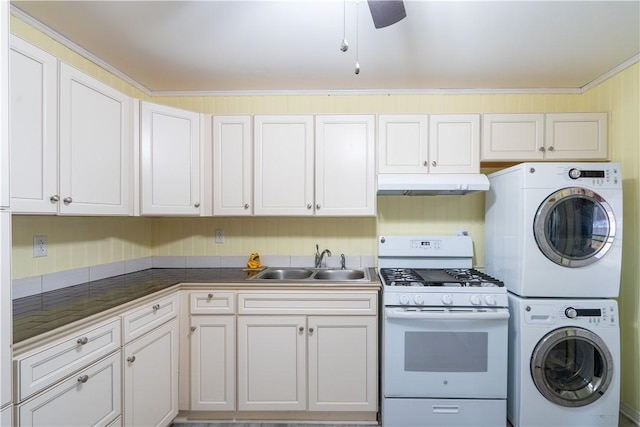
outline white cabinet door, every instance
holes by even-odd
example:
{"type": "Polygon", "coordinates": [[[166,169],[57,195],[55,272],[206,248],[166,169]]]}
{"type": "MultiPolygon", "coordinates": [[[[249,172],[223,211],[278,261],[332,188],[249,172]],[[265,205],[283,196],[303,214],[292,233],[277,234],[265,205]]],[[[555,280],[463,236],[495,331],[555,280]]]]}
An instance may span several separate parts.
{"type": "Polygon", "coordinates": [[[316,117],[315,184],[315,214],[319,216],[375,216],[375,203],[376,199],[375,184],[375,152],[374,115],[328,115],[316,117]]]}
{"type": "Polygon", "coordinates": [[[129,215],[130,165],[132,145],[131,120],[131,98],[74,68],[64,63],[60,63],[59,119],[59,184],[60,194],[59,214],[129,215]]]}
{"type": "Polygon", "coordinates": [[[58,65],[56,57],[12,35],[10,57],[10,130],[11,204],[13,213],[58,213],[58,161],[57,157],[58,111],[57,97],[58,65]]]}
{"type": "Polygon", "coordinates": [[[313,214],[314,196],[314,169],[313,116],[307,115],[254,116],[254,183],[255,199],[254,214],[259,215],[290,215],[301,216],[313,214]]]}
{"type": "Polygon", "coordinates": [[[545,151],[544,142],[544,114],[483,114],[482,129],[483,136],[481,145],[482,155],[482,160],[496,161],[543,160],[545,151]]]}
{"type": "Polygon", "coordinates": [[[124,381],[124,426],[168,426],[178,413],[178,322],[175,318],[124,347],[123,361],[124,381]]]}
{"type": "Polygon", "coordinates": [[[238,316],[238,410],[306,410],[306,405],[306,321],[305,316],[238,316]]]}
{"type": "Polygon", "coordinates": [[[118,351],[72,376],[58,383],[53,387],[29,400],[17,406],[17,426],[58,426],[62,427],[77,426],[108,426],[121,415],[121,353],[118,351]]]}
{"type": "Polygon", "coordinates": [[[607,139],[607,113],[558,113],[556,114],[546,114],[546,159],[551,160],[606,160],[608,156],[607,139]]]}
{"type": "Polygon", "coordinates": [[[6,427],[13,426],[13,407],[11,406],[7,406],[7,407],[1,410],[0,413],[0,425],[6,427]]]}
{"type": "Polygon", "coordinates": [[[378,173],[428,173],[428,115],[378,115],[378,173]]]}
{"type": "Polygon", "coordinates": [[[480,142],[479,114],[462,114],[458,115],[429,115],[429,162],[430,173],[479,173],[480,169],[480,142]]]}
{"type": "Polygon", "coordinates": [[[235,340],[235,315],[191,316],[191,410],[216,410],[235,411],[235,367],[236,349],[235,340]]]}
{"type": "Polygon", "coordinates": [[[10,201],[10,183],[9,179],[10,175],[9,162],[10,157],[9,152],[9,96],[5,95],[9,93],[9,37],[10,33],[9,28],[10,23],[9,18],[9,1],[2,1],[0,4],[0,95],[0,135],[0,208],[5,208],[9,207],[10,201]]]}
{"type": "Polygon", "coordinates": [[[377,358],[377,320],[375,316],[309,316],[308,321],[308,353],[309,366],[308,370],[309,386],[309,411],[376,411],[378,399],[377,358]]]}
{"type": "Polygon", "coordinates": [[[228,215],[238,216],[253,215],[253,163],[251,129],[251,116],[213,116],[213,215],[223,216],[228,215]]]}
{"type": "Polygon", "coordinates": [[[12,307],[11,284],[11,248],[12,240],[11,233],[12,229],[11,224],[11,213],[7,211],[0,211],[0,407],[10,403],[12,399],[12,388],[13,384],[12,377],[12,307]]]}
{"type": "Polygon", "coordinates": [[[201,141],[200,114],[167,106],[142,101],[141,109],[141,215],[201,215],[201,141]]]}

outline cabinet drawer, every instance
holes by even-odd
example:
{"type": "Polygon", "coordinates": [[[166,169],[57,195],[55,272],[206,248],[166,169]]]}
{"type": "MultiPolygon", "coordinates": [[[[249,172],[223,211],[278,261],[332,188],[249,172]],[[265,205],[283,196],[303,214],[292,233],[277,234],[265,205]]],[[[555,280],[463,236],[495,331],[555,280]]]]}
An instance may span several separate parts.
{"type": "Polygon", "coordinates": [[[17,415],[17,426],[104,426],[109,425],[121,415],[121,355],[119,351],[110,356],[64,380],[42,394],[18,406],[17,415]]]}
{"type": "Polygon", "coordinates": [[[177,316],[178,308],[178,294],[173,295],[148,302],[141,307],[128,313],[123,316],[123,338],[125,344],[141,336],[167,321],[177,316]]]}
{"type": "Polygon", "coordinates": [[[238,293],[238,314],[306,314],[376,315],[377,311],[377,292],[316,292],[282,293],[271,291],[266,292],[238,293]]]}
{"type": "Polygon", "coordinates": [[[235,314],[235,292],[220,292],[212,291],[210,292],[190,292],[190,314],[235,314]]]}
{"type": "Polygon", "coordinates": [[[107,324],[75,334],[69,339],[57,344],[48,347],[30,356],[17,360],[17,383],[19,388],[17,395],[20,401],[49,386],[68,375],[92,363],[120,347],[121,343],[121,337],[120,320],[118,319],[107,324]]]}

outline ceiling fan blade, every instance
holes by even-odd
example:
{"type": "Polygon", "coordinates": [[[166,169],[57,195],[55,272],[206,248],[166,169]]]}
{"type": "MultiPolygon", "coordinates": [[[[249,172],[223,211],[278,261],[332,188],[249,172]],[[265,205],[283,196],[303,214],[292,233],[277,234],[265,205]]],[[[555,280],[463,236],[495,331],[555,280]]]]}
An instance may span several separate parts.
{"type": "Polygon", "coordinates": [[[396,23],[406,17],[406,13],[403,0],[368,0],[369,7],[373,20],[375,28],[382,28],[396,23]]]}

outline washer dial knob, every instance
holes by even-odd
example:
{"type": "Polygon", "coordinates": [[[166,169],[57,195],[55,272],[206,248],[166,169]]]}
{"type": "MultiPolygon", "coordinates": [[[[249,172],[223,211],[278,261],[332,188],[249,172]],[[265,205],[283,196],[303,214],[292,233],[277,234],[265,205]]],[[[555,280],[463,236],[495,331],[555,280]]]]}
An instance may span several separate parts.
{"type": "Polygon", "coordinates": [[[408,296],[403,294],[404,295],[400,295],[399,298],[400,304],[405,305],[409,304],[409,298],[408,296]]]}
{"type": "Polygon", "coordinates": [[[565,314],[568,318],[572,319],[577,317],[577,313],[578,314],[576,309],[572,307],[569,307],[565,309],[565,314]]]}
{"type": "Polygon", "coordinates": [[[441,299],[444,305],[450,305],[453,303],[453,299],[451,294],[444,294],[441,299]]]}
{"type": "Polygon", "coordinates": [[[576,169],[577,168],[574,168],[570,169],[568,174],[571,179],[576,179],[580,178],[581,174],[580,170],[576,169]]]}

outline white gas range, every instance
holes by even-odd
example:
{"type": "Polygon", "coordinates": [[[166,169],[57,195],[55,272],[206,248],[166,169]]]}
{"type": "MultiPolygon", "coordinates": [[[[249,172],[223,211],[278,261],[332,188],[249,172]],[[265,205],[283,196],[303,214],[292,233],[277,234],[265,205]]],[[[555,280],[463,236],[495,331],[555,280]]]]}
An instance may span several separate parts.
{"type": "Polygon", "coordinates": [[[473,242],[470,236],[380,236],[378,247],[378,269],[383,286],[382,367],[382,426],[415,426],[420,425],[457,426],[489,426],[504,425],[506,418],[508,300],[506,288],[502,282],[472,268],[473,242]]]}

